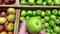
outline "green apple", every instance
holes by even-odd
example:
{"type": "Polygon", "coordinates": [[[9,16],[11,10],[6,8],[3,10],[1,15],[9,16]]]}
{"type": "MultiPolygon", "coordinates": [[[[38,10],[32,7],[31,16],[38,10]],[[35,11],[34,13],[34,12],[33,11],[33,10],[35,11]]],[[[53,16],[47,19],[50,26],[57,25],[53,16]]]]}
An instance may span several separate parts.
{"type": "Polygon", "coordinates": [[[50,5],[52,4],[52,0],[46,0],[47,4],[50,5]]]}
{"type": "Polygon", "coordinates": [[[34,17],[36,15],[36,11],[35,11],[32,12],[34,17]]]}
{"type": "Polygon", "coordinates": [[[41,5],[43,3],[42,0],[37,0],[36,3],[37,5],[41,5]]]}
{"type": "Polygon", "coordinates": [[[50,19],[50,17],[48,16],[46,16],[44,17],[45,21],[49,21],[50,19]]]}
{"type": "Polygon", "coordinates": [[[52,15],[50,16],[51,20],[56,20],[57,19],[55,15],[52,15]]]}
{"type": "Polygon", "coordinates": [[[41,15],[41,10],[36,10],[36,15],[41,15]]]}
{"type": "Polygon", "coordinates": [[[45,19],[41,19],[41,21],[44,25],[45,21],[46,23],[45,19]]]}
{"type": "MultiPolygon", "coordinates": [[[[23,21],[24,18],[25,20],[25,17],[20,17],[20,19],[18,20],[23,21]]],[[[27,18],[26,17],[26,19],[27,19],[27,18]]]]}
{"type": "Polygon", "coordinates": [[[28,0],[28,4],[31,5],[35,4],[35,0],[28,0]]]}
{"type": "Polygon", "coordinates": [[[47,23],[44,23],[44,27],[48,28],[49,27],[49,23],[45,22],[47,23]]]}
{"type": "Polygon", "coordinates": [[[59,27],[58,26],[54,26],[54,32],[59,33],[60,31],[59,27]]]}
{"type": "Polygon", "coordinates": [[[60,9],[58,12],[59,16],[60,14],[60,9]]]}
{"type": "Polygon", "coordinates": [[[49,33],[51,32],[51,29],[47,28],[44,30],[49,33]]]}
{"type": "Polygon", "coordinates": [[[32,10],[27,10],[27,15],[30,16],[32,15],[32,10]]]}
{"type": "Polygon", "coordinates": [[[54,2],[52,2],[51,4],[53,7],[54,3],[54,2]]]}
{"type": "Polygon", "coordinates": [[[56,24],[60,24],[60,20],[58,19],[56,19],[55,22],[56,24]]]}
{"type": "Polygon", "coordinates": [[[11,14],[7,16],[8,21],[11,22],[15,22],[15,17],[17,17],[13,14],[11,14]]]}
{"type": "Polygon", "coordinates": [[[50,10],[46,10],[46,15],[49,16],[51,15],[51,11],[50,10]]]}
{"type": "Polygon", "coordinates": [[[7,20],[5,17],[0,17],[0,24],[5,24],[7,20]]]}
{"type": "Polygon", "coordinates": [[[50,33],[45,33],[48,34],[52,34],[50,33]]]}
{"type": "Polygon", "coordinates": [[[16,14],[16,10],[13,8],[8,8],[7,12],[9,13],[7,14],[16,14]]]}
{"type": "Polygon", "coordinates": [[[53,32],[52,34],[58,34],[54,32],[53,32]]]}
{"type": "Polygon", "coordinates": [[[37,18],[41,20],[41,16],[34,16],[37,18]]]}
{"type": "Polygon", "coordinates": [[[45,3],[44,1],[42,5],[45,6],[46,6],[46,0],[45,3]]]}
{"type": "Polygon", "coordinates": [[[45,16],[45,12],[43,10],[41,13],[42,18],[43,17],[45,16]]]}
{"type": "Polygon", "coordinates": [[[26,21],[26,24],[28,32],[33,33],[37,33],[41,31],[42,29],[42,25],[41,21],[37,18],[35,17],[31,17],[30,19],[26,21]]]}
{"type": "Polygon", "coordinates": [[[52,28],[53,27],[55,26],[55,21],[51,20],[50,19],[49,24],[52,28]]]}
{"type": "Polygon", "coordinates": [[[53,9],[55,10],[52,10],[52,14],[55,15],[59,14],[58,13],[57,9],[53,9]]]}
{"type": "Polygon", "coordinates": [[[8,23],[5,27],[7,31],[11,31],[14,30],[14,24],[12,23],[8,23]]]}
{"type": "Polygon", "coordinates": [[[21,12],[21,16],[26,16],[26,10],[22,10],[21,12]]]}
{"type": "Polygon", "coordinates": [[[20,4],[25,5],[26,5],[27,2],[25,0],[21,0],[20,3],[20,4]]]}
{"type": "MultiPolygon", "coordinates": [[[[26,16],[26,20],[27,20],[31,17],[28,16],[26,16]]],[[[23,17],[23,19],[24,19],[24,18],[23,17]]]]}
{"type": "Polygon", "coordinates": [[[50,32],[53,33],[54,32],[53,29],[50,29],[50,32]]]}
{"type": "Polygon", "coordinates": [[[60,16],[58,18],[60,21],[60,16]]]}
{"type": "Polygon", "coordinates": [[[60,5],[60,0],[54,0],[54,4],[56,5],[60,5]]]}

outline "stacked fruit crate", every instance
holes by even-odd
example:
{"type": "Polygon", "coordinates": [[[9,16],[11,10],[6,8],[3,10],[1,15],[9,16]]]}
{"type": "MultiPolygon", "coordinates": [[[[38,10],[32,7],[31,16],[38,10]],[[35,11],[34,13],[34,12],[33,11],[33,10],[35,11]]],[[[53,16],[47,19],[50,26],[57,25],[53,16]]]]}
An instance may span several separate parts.
{"type": "Polygon", "coordinates": [[[45,33],[42,31],[45,31],[46,34],[60,34],[60,0],[0,0],[0,34],[18,34],[19,32],[20,26],[23,24],[21,24],[24,18],[26,21],[26,31],[30,34],[39,34],[40,31],[40,34],[43,33],[45,33]]]}

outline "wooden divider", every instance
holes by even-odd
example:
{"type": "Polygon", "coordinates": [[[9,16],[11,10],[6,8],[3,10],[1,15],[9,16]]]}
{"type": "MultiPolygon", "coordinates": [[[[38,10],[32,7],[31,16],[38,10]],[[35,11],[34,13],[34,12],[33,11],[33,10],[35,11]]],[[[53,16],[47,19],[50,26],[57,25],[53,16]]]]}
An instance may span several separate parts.
{"type": "Polygon", "coordinates": [[[19,23],[20,11],[19,9],[15,10],[17,11],[16,14],[16,18],[15,29],[15,34],[18,34],[19,27],[19,23]]]}

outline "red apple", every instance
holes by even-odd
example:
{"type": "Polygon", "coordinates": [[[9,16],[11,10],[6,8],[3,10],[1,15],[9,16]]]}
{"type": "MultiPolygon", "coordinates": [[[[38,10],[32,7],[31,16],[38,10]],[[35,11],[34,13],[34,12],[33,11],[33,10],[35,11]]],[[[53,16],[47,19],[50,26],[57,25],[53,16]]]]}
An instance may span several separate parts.
{"type": "Polygon", "coordinates": [[[8,23],[5,27],[7,31],[11,31],[14,30],[14,24],[12,23],[8,23]]]}
{"type": "Polygon", "coordinates": [[[16,0],[10,0],[10,2],[14,2],[16,0]]]}
{"type": "Polygon", "coordinates": [[[7,15],[6,14],[5,12],[1,12],[1,16],[3,17],[7,15]]]}
{"type": "Polygon", "coordinates": [[[8,33],[4,31],[0,33],[1,34],[6,34],[8,33]]]}
{"type": "Polygon", "coordinates": [[[4,3],[2,2],[4,1],[0,0],[0,4],[4,3]]]}
{"type": "Polygon", "coordinates": [[[4,29],[4,26],[2,25],[0,25],[0,31],[1,33],[4,29]]]}
{"type": "Polygon", "coordinates": [[[4,0],[5,5],[6,4],[9,4],[10,3],[9,0],[4,0]]]}
{"type": "Polygon", "coordinates": [[[14,31],[11,33],[14,34],[14,31]]]}

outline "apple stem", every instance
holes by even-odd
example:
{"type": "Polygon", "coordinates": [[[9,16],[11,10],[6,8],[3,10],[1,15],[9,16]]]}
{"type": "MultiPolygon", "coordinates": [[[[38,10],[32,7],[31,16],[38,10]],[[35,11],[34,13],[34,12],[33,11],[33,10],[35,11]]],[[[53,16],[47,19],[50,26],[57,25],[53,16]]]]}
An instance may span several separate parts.
{"type": "Polygon", "coordinates": [[[20,26],[19,34],[26,34],[26,21],[24,19],[22,22],[21,28],[20,26]]]}

